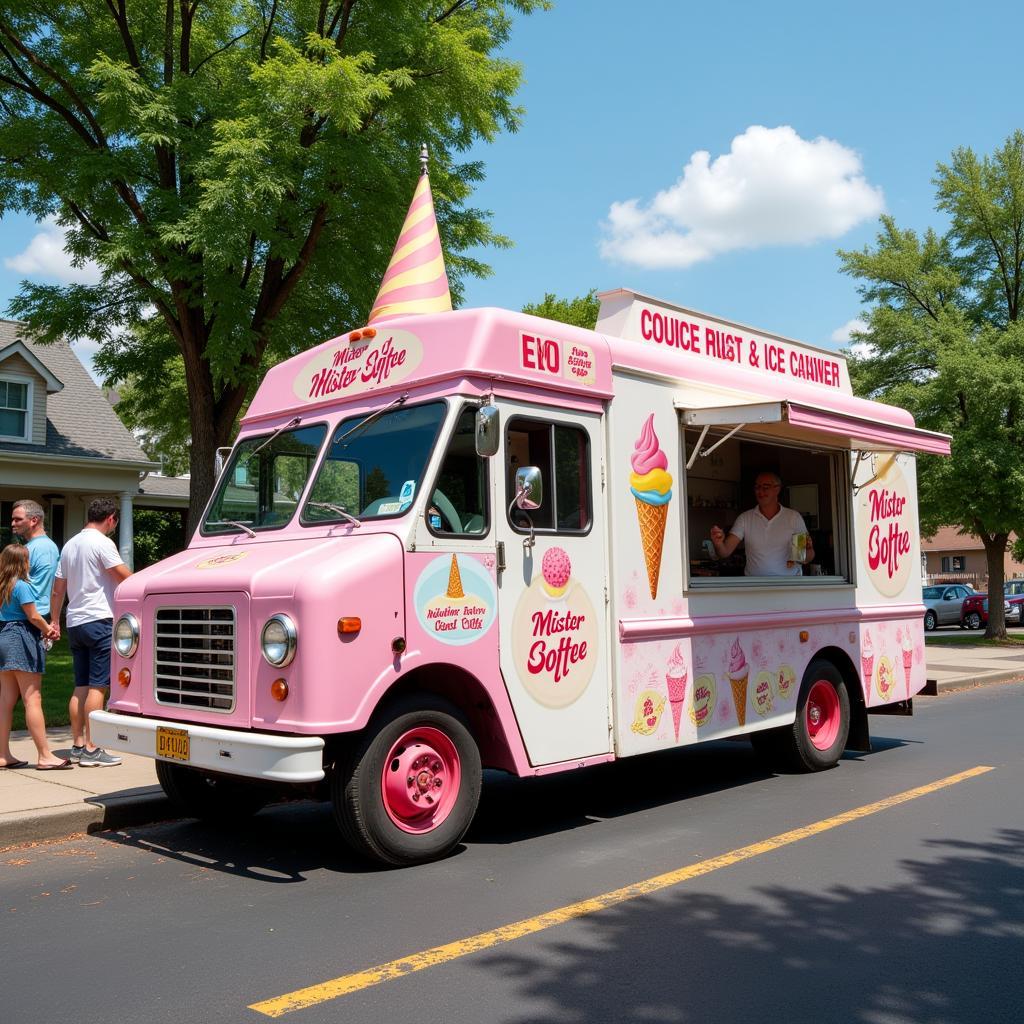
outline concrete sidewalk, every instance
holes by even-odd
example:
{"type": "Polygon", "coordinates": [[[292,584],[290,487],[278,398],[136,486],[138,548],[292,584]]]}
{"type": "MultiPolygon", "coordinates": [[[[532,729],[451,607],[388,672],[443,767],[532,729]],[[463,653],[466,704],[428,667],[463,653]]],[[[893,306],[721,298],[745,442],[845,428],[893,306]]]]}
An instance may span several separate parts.
{"type": "MultiPolygon", "coordinates": [[[[34,747],[26,732],[14,734],[11,747],[18,758],[29,761],[29,768],[18,770],[0,770],[0,850],[23,843],[173,819],[178,815],[157,784],[154,760],[121,753],[122,765],[102,768],[81,768],[60,772],[36,772],[34,747]]],[[[954,689],[1024,678],[1024,649],[977,646],[942,646],[932,643],[926,648],[929,686],[923,693],[935,695],[954,689]]],[[[51,749],[65,757],[72,740],[67,728],[49,730],[51,749]]]]}

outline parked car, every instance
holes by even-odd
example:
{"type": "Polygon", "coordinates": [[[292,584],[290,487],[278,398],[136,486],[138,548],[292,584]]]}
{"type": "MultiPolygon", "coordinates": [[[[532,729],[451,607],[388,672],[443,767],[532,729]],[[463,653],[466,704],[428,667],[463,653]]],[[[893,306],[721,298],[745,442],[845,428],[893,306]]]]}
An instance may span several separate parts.
{"type": "MultiPolygon", "coordinates": [[[[965,598],[962,604],[961,623],[962,628],[977,629],[988,623],[989,602],[987,596],[976,593],[965,598]]],[[[1004,599],[1004,618],[1010,615],[1011,609],[1010,603],[1004,599]]]]}
{"type": "Polygon", "coordinates": [[[924,624],[926,630],[931,631],[939,625],[962,624],[962,607],[964,599],[977,593],[971,586],[963,584],[944,584],[923,587],[923,601],[925,608],[924,624]]]}
{"type": "Polygon", "coordinates": [[[1004,582],[1004,596],[1009,603],[1011,610],[1007,618],[1008,623],[1012,622],[1018,625],[1024,623],[1024,579],[1016,579],[1004,582]]]}

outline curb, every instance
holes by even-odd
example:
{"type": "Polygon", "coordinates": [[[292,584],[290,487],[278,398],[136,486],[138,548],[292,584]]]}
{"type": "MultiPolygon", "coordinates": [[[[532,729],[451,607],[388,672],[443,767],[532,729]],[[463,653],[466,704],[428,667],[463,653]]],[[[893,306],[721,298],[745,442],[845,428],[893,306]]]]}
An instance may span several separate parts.
{"type": "Polygon", "coordinates": [[[32,842],[67,838],[74,833],[91,833],[170,820],[181,816],[160,788],[156,786],[142,789],[128,795],[111,797],[103,796],[84,798],[80,803],[0,814],[0,831],[4,848],[32,842]]]}
{"type": "Polygon", "coordinates": [[[976,676],[959,676],[943,680],[927,678],[925,688],[921,691],[921,695],[934,696],[947,692],[1012,681],[1024,680],[1024,674],[1019,670],[1007,670],[980,674],[976,676]]]}

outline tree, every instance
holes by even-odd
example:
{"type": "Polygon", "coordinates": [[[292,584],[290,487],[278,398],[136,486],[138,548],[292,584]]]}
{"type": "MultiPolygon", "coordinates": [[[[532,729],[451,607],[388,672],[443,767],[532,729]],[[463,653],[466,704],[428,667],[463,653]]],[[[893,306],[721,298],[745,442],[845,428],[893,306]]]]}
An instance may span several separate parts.
{"type": "Polygon", "coordinates": [[[991,156],[978,157],[970,148],[956,149],[949,164],[939,163],[934,181],[938,209],[949,215],[950,227],[943,236],[930,229],[922,236],[898,228],[893,218],[884,216],[875,244],[858,252],[840,251],[844,271],[862,282],[858,292],[871,305],[866,328],[856,339],[868,343],[867,354],[851,358],[851,375],[857,392],[911,409],[920,426],[953,434],[951,458],[923,456],[918,461],[922,531],[926,536],[940,526],[958,526],[983,540],[989,573],[989,623],[986,636],[1006,637],[1003,609],[1004,556],[1011,532],[1024,533],[1024,324],[1021,320],[1021,301],[1024,296],[1024,132],[1017,131],[991,156]]]}
{"type": "Polygon", "coordinates": [[[522,312],[593,330],[596,325],[600,306],[600,302],[593,289],[585,295],[569,299],[558,298],[552,293],[546,293],[543,300],[538,303],[524,305],[522,312]]]}
{"type": "Polygon", "coordinates": [[[83,0],[71,5],[8,0],[0,13],[0,217],[10,209],[55,218],[67,231],[67,248],[79,265],[93,260],[103,271],[99,285],[44,286],[25,283],[10,308],[44,340],[90,338],[103,344],[95,364],[109,381],[123,382],[124,413],[158,439],[189,423],[193,524],[212,487],[215,449],[226,444],[266,366],[365,320],[415,184],[420,142],[431,147],[431,177],[454,299],[459,299],[465,277],[489,272],[466,251],[477,244],[508,244],[488,227],[488,214],[464,205],[483,170],[479,162],[456,164],[454,155],[519,123],[521,112],[512,102],[521,78],[519,66],[494,55],[510,34],[513,16],[547,6],[547,0],[174,0],[129,5],[123,0],[83,0]]]}

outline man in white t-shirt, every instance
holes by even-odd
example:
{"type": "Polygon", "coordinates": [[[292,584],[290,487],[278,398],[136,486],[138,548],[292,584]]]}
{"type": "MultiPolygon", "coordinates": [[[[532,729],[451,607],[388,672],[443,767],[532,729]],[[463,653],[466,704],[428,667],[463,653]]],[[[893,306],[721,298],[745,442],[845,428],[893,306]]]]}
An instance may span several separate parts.
{"type": "Polygon", "coordinates": [[[57,624],[66,593],[68,597],[67,626],[76,684],[69,705],[74,744],[68,757],[82,767],[110,766],[122,763],[120,758],[92,746],[89,728],[89,713],[103,708],[109,685],[114,592],[118,584],[132,574],[109,536],[117,527],[118,507],[111,498],[98,498],[88,505],[86,527],[67,542],[62,550],[51,597],[52,620],[57,624]]]}
{"type": "Polygon", "coordinates": [[[797,511],[780,505],[781,479],[773,472],[762,472],[756,476],[754,488],[757,506],[740,514],[727,534],[716,524],[710,531],[710,537],[718,558],[728,558],[743,542],[746,559],[745,576],[802,576],[802,563],[790,559],[790,544],[794,534],[802,534],[806,537],[805,562],[813,562],[814,550],[802,516],[797,511]]]}

